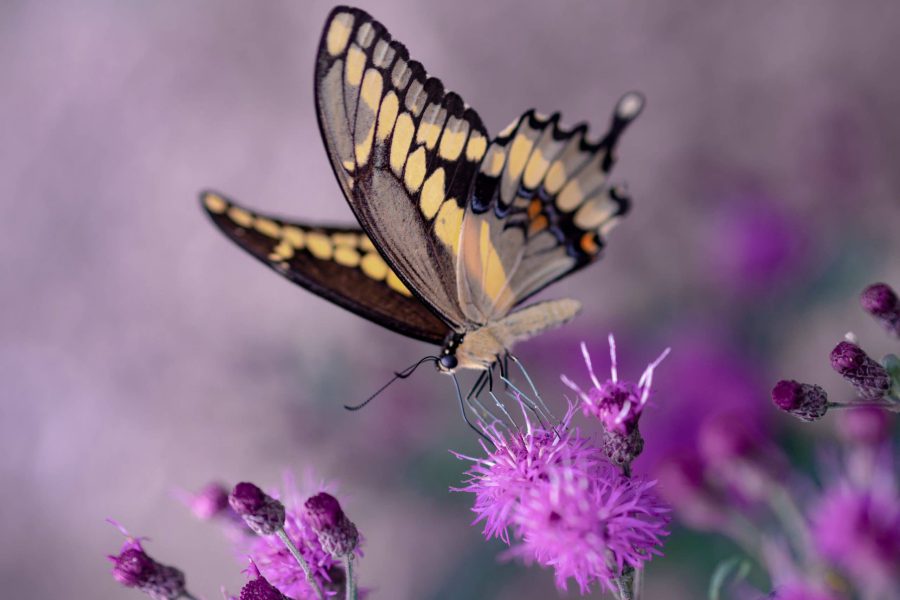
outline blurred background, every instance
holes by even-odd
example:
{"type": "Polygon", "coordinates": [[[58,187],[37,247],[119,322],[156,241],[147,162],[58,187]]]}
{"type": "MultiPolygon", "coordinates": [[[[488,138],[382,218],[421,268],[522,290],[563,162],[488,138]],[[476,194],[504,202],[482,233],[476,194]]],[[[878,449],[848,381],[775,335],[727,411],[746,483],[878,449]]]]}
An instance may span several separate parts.
{"type": "MultiPolygon", "coordinates": [[[[186,571],[194,592],[215,599],[221,585],[239,590],[242,567],[216,527],[194,519],[172,490],[198,488],[211,480],[278,485],[285,470],[337,482],[347,511],[367,538],[360,578],[377,599],[555,598],[551,572],[496,562],[501,546],[484,543],[471,521],[469,496],[448,493],[466,467],[446,450],[476,451],[475,439],[460,421],[449,382],[426,368],[357,414],[340,408],[369,396],[394,370],[411,363],[431,349],[370,324],[276,277],[216,232],[196,204],[197,191],[212,186],[260,209],[302,219],[349,223],[353,219],[330,170],[314,118],[312,79],[316,45],[331,3],[294,1],[6,2],[0,6],[0,197],[4,211],[0,235],[0,482],[0,579],[6,598],[136,598],[111,580],[104,556],[118,550],[122,537],[103,520],[113,516],[137,534],[150,536],[149,553],[186,571]]],[[[577,343],[584,339],[605,371],[607,332],[617,334],[623,374],[634,376],[667,345],[674,351],[658,372],[652,408],[642,421],[648,448],[636,467],[651,474],[663,457],[692,448],[701,420],[723,411],[759,424],[802,465],[815,438],[831,436],[833,418],[805,428],[773,408],[768,395],[774,381],[785,376],[820,383],[837,399],[850,392],[828,365],[828,351],[850,329],[873,356],[892,350],[890,341],[859,308],[858,292],[874,279],[900,285],[900,169],[900,61],[896,49],[900,3],[828,0],[785,3],[532,2],[360,2],[450,88],[462,94],[495,133],[527,108],[561,112],[569,125],[585,119],[602,132],[616,99],[630,88],[644,91],[649,105],[623,140],[615,179],[628,182],[635,210],[612,235],[604,261],[553,287],[541,297],[574,296],[587,306],[575,323],[518,349],[547,400],[562,402],[561,372],[585,381],[577,343]]],[[[714,565],[731,548],[725,540],[677,528],[662,557],[650,566],[648,598],[701,598],[714,565]]]]}

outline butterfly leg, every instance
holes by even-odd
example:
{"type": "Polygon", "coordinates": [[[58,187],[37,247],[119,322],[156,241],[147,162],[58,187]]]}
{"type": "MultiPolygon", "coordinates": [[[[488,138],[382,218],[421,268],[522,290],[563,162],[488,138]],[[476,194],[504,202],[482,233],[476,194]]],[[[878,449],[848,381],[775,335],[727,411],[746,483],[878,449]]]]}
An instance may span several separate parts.
{"type": "Polygon", "coordinates": [[[478,378],[476,380],[473,386],[465,398],[467,401],[473,398],[477,398],[483,390],[486,384],[487,380],[487,371],[482,371],[478,378]]]}

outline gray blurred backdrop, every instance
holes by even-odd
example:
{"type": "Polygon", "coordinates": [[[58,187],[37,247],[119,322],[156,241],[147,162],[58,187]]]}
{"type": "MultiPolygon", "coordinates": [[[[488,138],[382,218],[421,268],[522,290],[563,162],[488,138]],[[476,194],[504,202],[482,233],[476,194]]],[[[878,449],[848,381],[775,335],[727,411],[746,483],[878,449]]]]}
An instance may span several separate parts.
{"type": "MultiPolygon", "coordinates": [[[[137,534],[151,536],[150,554],[186,570],[194,592],[215,599],[221,584],[238,591],[241,566],[216,527],[196,521],[171,493],[217,480],[277,485],[284,469],[338,482],[348,510],[367,538],[361,577],[376,599],[553,598],[551,573],[494,562],[500,546],[484,544],[470,522],[469,499],[448,494],[464,467],[446,449],[474,451],[476,443],[461,424],[448,383],[427,368],[359,413],[345,413],[340,404],[362,400],[394,370],[422,356],[430,348],[387,332],[286,283],[225,240],[206,220],[195,201],[198,190],[213,186],[256,208],[305,219],[348,222],[353,219],[330,170],[314,119],[312,76],[318,37],[331,3],[291,1],[4,1],[0,7],[0,299],[0,588],[6,598],[136,598],[111,580],[104,556],[119,549],[120,535],[102,520],[115,516],[137,534]]],[[[758,364],[761,412],[771,380],[789,372],[835,386],[824,356],[847,328],[866,333],[873,353],[888,347],[857,308],[855,295],[871,278],[898,282],[900,107],[900,5],[896,2],[676,2],[626,1],[531,2],[456,0],[439,2],[360,2],[430,70],[477,109],[493,133],[530,106],[603,129],[616,99],[630,88],[646,93],[648,108],[624,139],[615,178],[629,182],[635,211],[614,233],[604,261],[544,293],[580,297],[587,307],[577,324],[521,350],[547,397],[561,398],[560,370],[581,376],[576,341],[586,338],[601,355],[607,330],[617,332],[635,374],[657,350],[699,330],[730,341],[741,363],[758,364]],[[773,236],[801,254],[798,264],[756,284],[727,228],[757,215],[757,199],[781,220],[773,236]]],[[[687,542],[675,545],[649,571],[650,598],[697,598],[715,561],[687,542]]],[[[656,401],[665,415],[667,385],[676,390],[679,378],[661,376],[656,401]]]]}

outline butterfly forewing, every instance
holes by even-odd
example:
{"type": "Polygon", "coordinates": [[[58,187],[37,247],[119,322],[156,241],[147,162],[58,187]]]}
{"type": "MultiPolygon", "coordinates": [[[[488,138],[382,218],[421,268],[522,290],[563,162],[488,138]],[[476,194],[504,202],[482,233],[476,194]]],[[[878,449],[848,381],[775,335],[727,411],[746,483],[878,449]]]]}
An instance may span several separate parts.
{"type": "Polygon", "coordinates": [[[201,201],[212,220],[227,236],[252,255],[290,280],[329,300],[366,318],[404,335],[432,343],[441,343],[449,328],[419,301],[388,266],[365,233],[359,228],[325,227],[293,222],[252,212],[218,193],[206,192],[201,195],[201,201]]]}
{"type": "Polygon", "coordinates": [[[339,7],[329,16],[320,45],[316,74],[316,97],[320,127],[335,173],[357,218],[401,278],[415,294],[451,326],[461,332],[473,323],[461,305],[457,282],[457,258],[460,253],[460,233],[465,209],[480,161],[487,147],[487,134],[477,114],[454,93],[446,91],[439,80],[429,77],[419,63],[410,59],[404,46],[392,39],[383,26],[361,10],[339,7]]]}

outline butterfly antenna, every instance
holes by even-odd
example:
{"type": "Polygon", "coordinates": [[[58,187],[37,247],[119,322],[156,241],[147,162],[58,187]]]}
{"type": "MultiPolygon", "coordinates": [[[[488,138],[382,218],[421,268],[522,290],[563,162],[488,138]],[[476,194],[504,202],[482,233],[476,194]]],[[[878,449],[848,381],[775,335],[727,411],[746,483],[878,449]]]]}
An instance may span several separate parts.
{"type": "Polygon", "coordinates": [[[399,379],[405,379],[411,376],[416,369],[424,363],[430,361],[436,363],[439,359],[434,356],[426,356],[400,372],[396,372],[392,378],[369,397],[361,403],[356,405],[344,405],[344,408],[349,411],[357,411],[364,407],[393,383],[399,379]]]}

